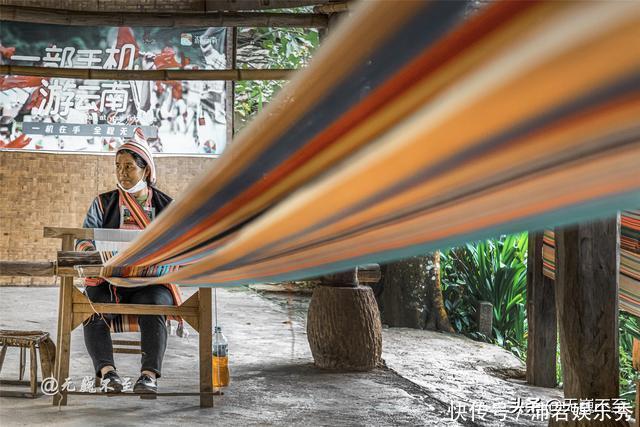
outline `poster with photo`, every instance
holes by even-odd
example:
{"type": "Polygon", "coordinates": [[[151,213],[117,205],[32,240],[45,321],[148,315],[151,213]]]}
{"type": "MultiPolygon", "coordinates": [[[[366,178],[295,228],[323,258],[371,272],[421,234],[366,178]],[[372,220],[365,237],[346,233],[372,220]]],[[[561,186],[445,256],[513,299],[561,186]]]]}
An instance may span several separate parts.
{"type": "MultiPolygon", "coordinates": [[[[226,145],[225,81],[116,81],[52,78],[6,75],[0,77],[0,149],[11,149],[98,152],[114,151],[126,137],[132,136],[135,127],[141,127],[153,151],[160,153],[181,153],[221,154],[226,145]]],[[[50,25],[34,25],[16,22],[2,22],[0,29],[0,64],[71,68],[140,70],[180,69],[203,70],[225,69],[226,65],[225,50],[225,28],[206,28],[188,29],[133,27],[93,27],[50,25]]]]}

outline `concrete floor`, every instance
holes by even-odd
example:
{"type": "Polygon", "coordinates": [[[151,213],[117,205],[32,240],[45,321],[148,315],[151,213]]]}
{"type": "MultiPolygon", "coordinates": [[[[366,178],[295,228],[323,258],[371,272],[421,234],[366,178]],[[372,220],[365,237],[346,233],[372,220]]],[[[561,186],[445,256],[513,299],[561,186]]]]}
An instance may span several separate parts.
{"type": "MultiPolygon", "coordinates": [[[[308,297],[262,296],[245,288],[218,291],[219,322],[229,340],[232,383],[223,396],[215,397],[213,409],[199,409],[197,397],[161,397],[156,400],[141,400],[135,397],[99,397],[69,396],[69,406],[53,408],[50,397],[41,397],[36,399],[0,398],[0,423],[2,427],[25,425],[77,426],[98,425],[208,425],[215,422],[233,425],[411,425],[442,426],[473,425],[547,425],[546,422],[523,419],[505,421],[489,416],[484,420],[451,420],[450,403],[491,405],[501,401],[508,402],[518,397],[547,400],[561,397],[561,391],[526,386],[517,381],[501,379],[489,373],[491,369],[522,368],[522,364],[511,354],[499,348],[452,335],[397,328],[384,330],[384,358],[388,367],[365,373],[327,372],[314,367],[305,332],[305,311],[308,297]]],[[[20,288],[0,287],[0,329],[39,329],[48,331],[55,337],[57,314],[57,288],[20,288]]],[[[198,383],[197,336],[193,331],[186,340],[171,335],[159,384],[161,391],[196,391],[198,383]]],[[[82,331],[79,327],[72,334],[71,378],[78,385],[84,376],[92,374],[91,363],[84,346],[82,331]]],[[[117,354],[116,361],[121,376],[135,380],[138,375],[138,356],[117,354]]],[[[17,349],[9,349],[2,373],[2,379],[17,379],[17,349]]]]}

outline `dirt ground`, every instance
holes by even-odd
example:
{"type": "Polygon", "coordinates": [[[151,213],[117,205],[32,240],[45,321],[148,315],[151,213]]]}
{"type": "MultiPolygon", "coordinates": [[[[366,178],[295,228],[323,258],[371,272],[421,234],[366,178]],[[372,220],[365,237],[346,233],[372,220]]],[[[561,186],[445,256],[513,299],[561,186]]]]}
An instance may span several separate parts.
{"type": "MultiPolygon", "coordinates": [[[[561,398],[561,390],[526,386],[522,381],[503,378],[522,371],[523,365],[516,357],[496,346],[475,342],[461,336],[400,328],[385,329],[383,335],[383,356],[387,367],[364,373],[327,372],[315,367],[306,339],[304,314],[310,297],[282,294],[259,294],[247,288],[218,291],[218,321],[229,341],[232,382],[223,395],[215,398],[213,408],[201,409],[197,397],[160,397],[156,400],[142,400],[136,397],[70,396],[67,407],[52,407],[51,398],[44,396],[36,399],[0,398],[0,426],[42,425],[63,426],[112,425],[209,425],[213,423],[232,425],[367,425],[486,426],[547,425],[547,421],[532,421],[531,417],[505,411],[521,399],[519,405],[539,399],[543,402],[561,398]],[[502,408],[502,415],[495,416],[491,408],[502,408]]],[[[57,315],[57,288],[0,287],[0,329],[46,330],[55,337],[57,315]]],[[[198,391],[197,335],[192,331],[188,339],[170,336],[159,386],[162,391],[198,391]]],[[[83,377],[93,375],[90,358],[85,351],[81,326],[72,333],[71,379],[79,385],[83,377]]],[[[139,374],[139,356],[116,354],[116,363],[121,376],[135,380],[139,374]]],[[[0,377],[4,379],[18,379],[18,349],[9,349],[0,377]]],[[[127,334],[119,334],[118,339],[136,338],[127,334]]]]}

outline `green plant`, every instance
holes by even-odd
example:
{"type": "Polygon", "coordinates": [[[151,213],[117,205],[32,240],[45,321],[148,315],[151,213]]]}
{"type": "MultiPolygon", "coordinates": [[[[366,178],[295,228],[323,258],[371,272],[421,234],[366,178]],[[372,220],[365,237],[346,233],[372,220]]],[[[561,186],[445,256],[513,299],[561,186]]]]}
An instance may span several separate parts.
{"type": "Polygon", "coordinates": [[[639,377],[632,365],[632,360],[633,338],[640,340],[640,322],[638,318],[630,314],[621,312],[619,318],[619,343],[620,365],[620,396],[629,400],[631,404],[635,404],[636,386],[636,382],[639,377]]]}
{"type": "Polygon", "coordinates": [[[469,333],[472,331],[475,324],[471,310],[464,295],[465,291],[464,286],[457,283],[450,283],[442,288],[444,305],[448,315],[451,324],[455,331],[459,333],[469,333]]]}
{"type": "MultiPolygon", "coordinates": [[[[317,29],[285,28],[241,28],[238,36],[240,40],[246,40],[239,47],[251,52],[245,62],[238,64],[242,68],[297,69],[307,65],[312,54],[319,45],[319,34],[317,29]]],[[[252,118],[255,114],[259,113],[272,98],[282,87],[286,81],[282,80],[262,80],[260,81],[238,81],[235,85],[235,109],[237,129],[244,127],[252,118]]]]}
{"type": "Polygon", "coordinates": [[[493,336],[486,339],[511,351],[523,360],[526,355],[526,280],[527,258],[527,232],[469,244],[446,251],[443,257],[443,295],[445,299],[445,304],[455,329],[471,336],[479,337],[470,329],[475,327],[474,320],[477,301],[487,301],[493,305],[493,336]]]}
{"type": "MultiPolygon", "coordinates": [[[[477,243],[469,244],[442,252],[441,259],[441,272],[444,303],[453,327],[456,331],[472,338],[493,342],[510,350],[524,361],[526,354],[527,334],[526,321],[526,291],[527,235],[523,233],[477,243]],[[476,332],[475,308],[478,301],[490,301],[494,307],[494,337],[484,337],[476,332]]],[[[630,314],[621,312],[619,316],[620,396],[628,400],[630,404],[635,405],[636,383],[640,377],[632,366],[633,338],[640,340],[640,319],[630,314]]],[[[556,372],[558,384],[562,385],[562,369],[559,344],[558,346],[556,372]]]]}

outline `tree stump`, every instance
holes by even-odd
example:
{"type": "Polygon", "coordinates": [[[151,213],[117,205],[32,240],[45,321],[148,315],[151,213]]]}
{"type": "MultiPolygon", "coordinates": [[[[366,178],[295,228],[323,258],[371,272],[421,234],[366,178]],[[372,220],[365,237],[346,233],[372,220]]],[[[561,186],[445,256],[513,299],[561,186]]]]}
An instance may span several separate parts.
{"type": "Polygon", "coordinates": [[[382,341],[382,331],[379,311],[371,288],[363,286],[332,286],[320,285],[314,290],[308,312],[307,331],[309,343],[316,365],[321,368],[330,369],[361,371],[371,370],[379,365],[381,361],[382,341]]]}

